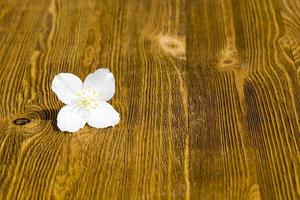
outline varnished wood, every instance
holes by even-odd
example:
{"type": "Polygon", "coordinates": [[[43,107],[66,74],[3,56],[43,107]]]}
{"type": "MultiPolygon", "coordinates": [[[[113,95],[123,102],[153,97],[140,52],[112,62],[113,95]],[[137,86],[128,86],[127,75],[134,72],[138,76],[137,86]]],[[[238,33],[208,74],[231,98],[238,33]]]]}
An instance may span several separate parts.
{"type": "Polygon", "coordinates": [[[1,0],[0,5],[0,158],[0,199],[300,199],[300,87],[299,83],[300,49],[300,4],[297,0],[102,0],[51,0],[47,1],[27,0],[1,0]],[[116,93],[111,102],[121,115],[121,123],[114,128],[96,129],[87,126],[75,134],[61,133],[56,126],[56,115],[62,105],[50,88],[53,77],[60,72],[71,72],[83,78],[96,69],[104,66],[110,68],[116,79],[116,93]]]}

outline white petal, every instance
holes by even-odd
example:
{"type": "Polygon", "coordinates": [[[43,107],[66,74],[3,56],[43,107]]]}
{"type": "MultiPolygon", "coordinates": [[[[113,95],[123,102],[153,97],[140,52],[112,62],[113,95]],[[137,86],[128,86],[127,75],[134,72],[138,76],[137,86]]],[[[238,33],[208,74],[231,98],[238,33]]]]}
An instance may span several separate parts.
{"type": "Polygon", "coordinates": [[[104,101],[100,102],[97,108],[90,113],[88,119],[87,118],[87,123],[91,126],[97,128],[105,128],[110,126],[114,126],[119,123],[120,119],[119,113],[108,103],[104,101]]]}
{"type": "Polygon", "coordinates": [[[79,113],[77,113],[74,111],[72,106],[65,105],[59,112],[57,118],[57,124],[58,128],[62,131],[75,132],[84,127],[86,123],[86,119],[79,113]]]}
{"type": "Polygon", "coordinates": [[[82,89],[82,83],[81,79],[74,75],[70,73],[60,73],[54,77],[54,79],[52,82],[52,89],[56,94],[59,99],[64,103],[66,104],[70,104],[72,99],[73,99],[77,96],[75,94],[80,90],[82,89]]]}
{"type": "Polygon", "coordinates": [[[115,80],[113,75],[109,70],[109,69],[104,68],[96,70],[94,73],[89,74],[86,78],[83,84],[84,87],[90,87],[94,89],[99,92],[102,96],[102,99],[100,100],[106,101],[110,100],[113,96],[115,92],[115,80]]]}

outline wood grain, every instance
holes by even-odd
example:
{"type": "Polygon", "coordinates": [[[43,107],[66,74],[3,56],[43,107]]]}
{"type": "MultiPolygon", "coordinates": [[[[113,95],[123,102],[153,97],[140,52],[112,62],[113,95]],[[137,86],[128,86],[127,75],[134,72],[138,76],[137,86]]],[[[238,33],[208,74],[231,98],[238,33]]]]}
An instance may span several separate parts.
{"type": "Polygon", "coordinates": [[[300,75],[300,3],[296,0],[164,0],[51,0],[47,1],[25,0],[1,0],[0,5],[0,149],[0,199],[300,199],[300,75]],[[51,82],[54,76],[61,72],[71,72],[82,78],[100,67],[109,67],[116,79],[116,93],[111,102],[121,115],[121,122],[117,127],[105,129],[95,129],[87,126],[75,134],[61,133],[56,126],[56,116],[62,104],[51,90],[51,82]]]}

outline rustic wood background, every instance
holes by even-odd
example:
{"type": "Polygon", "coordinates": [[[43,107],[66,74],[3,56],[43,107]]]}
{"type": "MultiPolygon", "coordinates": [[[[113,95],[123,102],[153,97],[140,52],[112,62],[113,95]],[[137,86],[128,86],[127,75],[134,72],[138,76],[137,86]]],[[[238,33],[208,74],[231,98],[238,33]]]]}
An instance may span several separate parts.
{"type": "Polygon", "coordinates": [[[184,199],[300,199],[300,0],[0,0],[0,199],[184,199]],[[111,102],[121,115],[121,123],[114,128],[98,130],[87,126],[75,134],[61,133],[56,126],[56,115],[62,105],[50,88],[53,77],[60,72],[71,72],[82,78],[100,67],[108,67],[115,74],[117,89],[111,102]]]}

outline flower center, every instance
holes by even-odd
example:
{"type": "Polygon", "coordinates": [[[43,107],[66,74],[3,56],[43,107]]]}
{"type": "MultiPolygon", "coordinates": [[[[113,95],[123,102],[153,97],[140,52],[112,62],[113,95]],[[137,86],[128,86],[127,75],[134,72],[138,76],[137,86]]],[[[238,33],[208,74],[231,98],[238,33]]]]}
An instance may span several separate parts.
{"type": "Polygon", "coordinates": [[[80,103],[79,101],[80,106],[85,107],[83,108],[88,108],[89,104],[90,104],[89,100],[85,99],[80,99],[80,103]]]}
{"type": "Polygon", "coordinates": [[[82,116],[86,117],[92,110],[97,108],[98,104],[101,100],[101,94],[97,91],[93,89],[88,87],[89,88],[84,88],[77,93],[77,98],[74,99],[72,103],[73,107],[74,107],[74,111],[78,112],[82,114],[82,116]]]}

